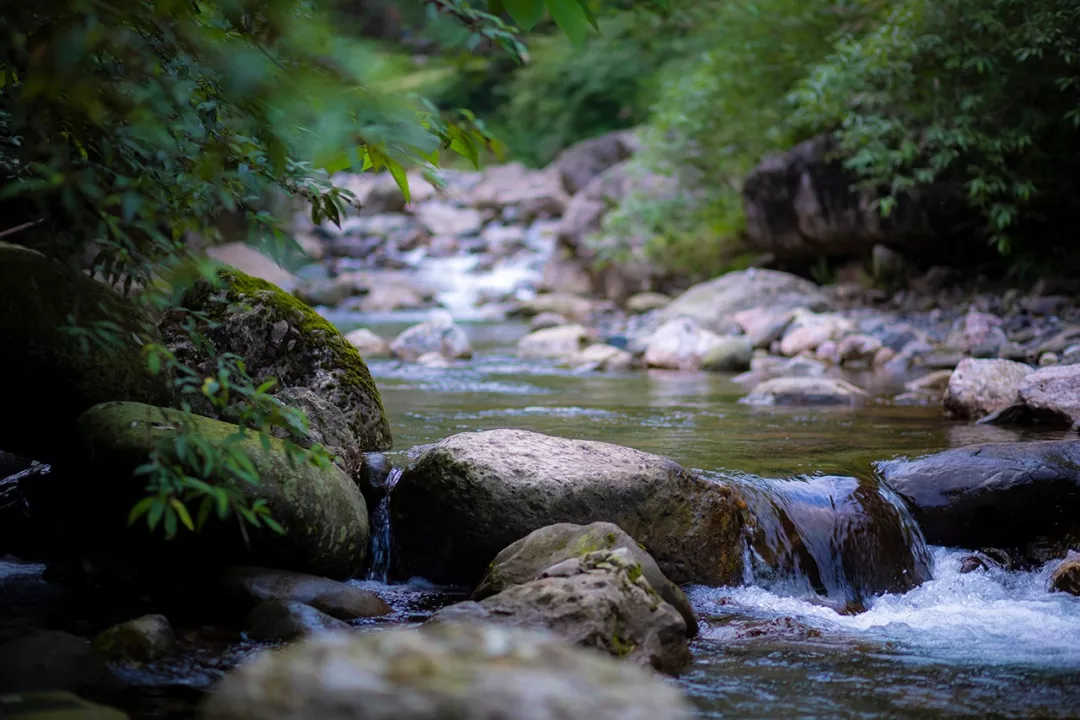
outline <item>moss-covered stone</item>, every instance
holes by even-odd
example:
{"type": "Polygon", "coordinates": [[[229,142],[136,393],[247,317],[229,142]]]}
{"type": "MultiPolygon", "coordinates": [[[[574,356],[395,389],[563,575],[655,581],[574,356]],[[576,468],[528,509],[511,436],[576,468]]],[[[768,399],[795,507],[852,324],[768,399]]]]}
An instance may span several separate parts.
{"type": "Polygon", "coordinates": [[[172,652],[176,641],[174,632],[167,618],[161,615],[148,615],[115,625],[100,633],[94,640],[94,648],[104,656],[116,662],[152,662],[172,652]]]}
{"type": "MultiPolygon", "coordinates": [[[[308,413],[315,441],[325,442],[351,474],[358,474],[363,452],[390,449],[392,437],[379,392],[360,353],[332,324],[299,300],[267,282],[234,270],[222,271],[218,287],[205,282],[197,284],[182,300],[185,307],[205,314],[211,321],[199,329],[220,353],[234,353],[244,359],[247,370],[258,384],[272,376],[279,381],[273,392],[284,393],[283,398],[290,403],[289,393],[304,388],[337,410],[340,414],[308,413]]],[[[180,360],[209,373],[212,361],[189,341],[177,318],[169,316],[161,326],[167,341],[180,360]]],[[[308,402],[301,407],[308,412],[313,404],[308,402]]],[[[209,412],[209,408],[197,408],[197,412],[209,412]]]]}
{"type": "MultiPolygon", "coordinates": [[[[208,565],[244,560],[268,566],[295,569],[335,578],[352,577],[363,567],[369,539],[368,514],[364,500],[354,482],[336,466],[322,467],[292,464],[281,441],[272,438],[266,450],[255,433],[240,442],[260,475],[260,484],[243,488],[249,500],[266,499],[271,515],[286,529],[284,537],[267,532],[252,534],[251,553],[238,553],[243,544],[236,521],[203,531],[208,537],[197,548],[200,552],[213,543],[221,543],[205,561],[208,565]]],[[[141,482],[133,478],[132,471],[144,462],[161,437],[176,433],[184,424],[194,433],[212,443],[221,443],[238,432],[237,426],[204,417],[135,403],[109,403],[93,407],[77,421],[82,461],[81,478],[90,507],[100,507],[104,515],[95,517],[95,524],[116,523],[116,508],[125,512],[142,495],[141,482]]]]}
{"type": "Polygon", "coordinates": [[[150,324],[135,309],[110,288],[32,250],[0,242],[0,373],[5,379],[5,410],[0,416],[0,448],[43,461],[55,460],[62,452],[66,437],[76,419],[89,407],[106,401],[126,400],[169,405],[173,392],[167,377],[150,375],[137,337],[161,342],[150,324]],[[76,327],[89,328],[102,321],[114,322],[122,329],[117,342],[107,350],[93,345],[85,350],[76,335],[67,331],[70,318],[76,327]]]}

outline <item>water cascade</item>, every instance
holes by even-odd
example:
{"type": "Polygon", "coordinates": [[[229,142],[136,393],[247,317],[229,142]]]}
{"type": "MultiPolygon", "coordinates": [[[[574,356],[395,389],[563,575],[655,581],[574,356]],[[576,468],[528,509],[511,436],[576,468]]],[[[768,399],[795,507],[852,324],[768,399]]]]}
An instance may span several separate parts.
{"type": "Polygon", "coordinates": [[[371,526],[372,538],[371,551],[372,555],[371,564],[367,579],[384,583],[388,581],[391,561],[392,539],[392,532],[390,514],[390,506],[392,491],[403,474],[403,469],[394,467],[387,476],[381,497],[372,516],[371,526]]]}

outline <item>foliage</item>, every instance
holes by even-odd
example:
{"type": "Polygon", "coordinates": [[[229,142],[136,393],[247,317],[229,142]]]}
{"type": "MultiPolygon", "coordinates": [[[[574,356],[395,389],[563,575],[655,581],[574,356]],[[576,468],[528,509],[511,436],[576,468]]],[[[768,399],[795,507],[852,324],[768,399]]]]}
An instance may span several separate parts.
{"type": "Polygon", "coordinates": [[[1080,5],[1069,0],[906,0],[887,13],[876,31],[843,39],[833,54],[801,83],[793,97],[798,109],[797,121],[807,128],[839,128],[837,134],[847,165],[867,184],[886,189],[879,208],[887,214],[900,196],[914,188],[938,182],[964,182],[971,205],[984,219],[987,237],[1002,251],[1008,251],[1016,232],[1038,233],[1040,219],[1057,217],[1071,225],[1074,220],[1061,212],[1073,203],[1079,189],[1070,163],[1076,152],[1080,122],[1080,5]]]}

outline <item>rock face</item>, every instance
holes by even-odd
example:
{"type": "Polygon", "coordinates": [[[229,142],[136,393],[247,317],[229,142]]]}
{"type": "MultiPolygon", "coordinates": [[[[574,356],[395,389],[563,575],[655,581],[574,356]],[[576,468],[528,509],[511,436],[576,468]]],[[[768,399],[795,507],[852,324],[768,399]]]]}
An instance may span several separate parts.
{"type": "Polygon", "coordinates": [[[617,657],[664,672],[676,673],[690,661],[685,622],[674,608],[662,600],[649,584],[626,548],[588,553],[581,557],[568,559],[542,572],[536,579],[509,588],[480,602],[467,602],[445,608],[434,614],[428,622],[481,622],[510,625],[527,629],[548,630],[578,645],[595,648],[617,657]]]}
{"type": "Polygon", "coordinates": [[[1079,442],[1029,442],[978,445],[950,450],[915,460],[898,460],[880,463],[877,469],[887,483],[908,502],[928,541],[935,544],[973,548],[1021,548],[1040,539],[1074,544],[1080,530],[1080,449],[1079,442]]]}
{"type": "Polygon", "coordinates": [[[65,444],[61,435],[69,433],[78,417],[92,405],[113,400],[127,400],[168,405],[174,397],[168,376],[150,376],[140,345],[129,336],[138,334],[144,342],[161,341],[149,322],[107,286],[31,250],[0,242],[0,371],[9,379],[19,378],[5,390],[5,406],[14,409],[0,415],[0,448],[42,461],[54,460],[65,444]],[[120,341],[104,349],[93,344],[84,351],[77,336],[64,331],[72,314],[78,327],[91,330],[97,322],[114,321],[127,332],[120,341]]]}
{"type": "MultiPolygon", "coordinates": [[[[350,342],[327,321],[301,302],[266,282],[235,272],[221,274],[222,286],[216,289],[205,283],[197,284],[184,299],[185,308],[206,313],[219,326],[199,328],[220,353],[235,353],[244,359],[247,370],[257,385],[270,377],[278,379],[278,393],[294,388],[305,388],[341,412],[351,440],[348,447],[340,448],[342,464],[352,474],[358,471],[362,452],[389,449],[393,442],[379,393],[362,358],[350,342]]],[[[167,342],[178,358],[208,376],[215,376],[212,361],[189,342],[178,324],[179,318],[168,318],[161,326],[167,342]]],[[[326,433],[342,435],[340,427],[321,427],[315,418],[309,418],[314,429],[326,433]]],[[[338,416],[329,420],[334,426],[340,423],[338,416]]]]}
{"type": "Polygon", "coordinates": [[[489,562],[504,548],[537,529],[558,523],[588,524],[597,521],[613,522],[642,543],[672,582],[722,585],[739,580],[741,564],[740,519],[731,489],[697,477],[670,460],[606,443],[563,439],[519,430],[497,430],[455,435],[426,450],[404,472],[395,489],[390,509],[397,542],[394,554],[396,575],[407,577],[419,575],[436,582],[474,584],[480,580],[489,562]]]}
{"type": "Polygon", "coordinates": [[[1052,572],[1049,582],[1051,591],[1065,592],[1074,595],[1080,596],[1080,555],[1071,554],[1052,572]]]}
{"type": "Polygon", "coordinates": [[[514,586],[533,580],[548,568],[567,560],[582,557],[589,553],[603,550],[626,549],[639,568],[643,577],[662,599],[676,609],[684,620],[689,638],[697,635],[697,622],[689,602],[682,590],[663,575],[653,558],[639,546],[637,542],[616,525],[605,522],[597,522],[584,526],[565,523],[548,526],[535,531],[501,551],[495,558],[472,595],[472,600],[482,600],[514,586]]]}
{"type": "Polygon", "coordinates": [[[94,647],[105,656],[115,661],[126,662],[150,662],[165,656],[173,651],[176,640],[174,632],[167,618],[161,615],[148,615],[116,625],[102,632],[94,641],[94,647]]]}
{"type": "Polygon", "coordinates": [[[1028,375],[1034,371],[1030,366],[1004,359],[977,359],[967,358],[960,362],[950,377],[943,402],[946,412],[959,419],[977,419],[1017,403],[1020,383],[1028,375]]]}
{"type": "Polygon", "coordinates": [[[782,260],[811,262],[823,255],[849,255],[869,257],[876,244],[929,260],[942,260],[986,251],[976,241],[962,242],[966,235],[952,227],[965,217],[963,191],[936,186],[916,194],[903,202],[885,219],[871,205],[878,198],[872,190],[851,190],[852,179],[839,162],[829,158],[834,143],[829,136],[822,135],[804,142],[784,153],[765,158],[743,183],[743,204],[747,220],[746,237],[752,247],[782,260]]]}
{"type": "Polygon", "coordinates": [[[797,406],[820,405],[853,405],[870,400],[868,393],[846,381],[840,379],[824,377],[782,377],[765,381],[756,386],[751,393],[740,400],[742,404],[757,405],[774,405],[797,406]]]}
{"type": "Polygon", "coordinates": [[[430,319],[403,331],[390,345],[393,356],[412,363],[428,353],[437,353],[446,359],[469,358],[473,354],[468,336],[463,329],[454,322],[452,317],[448,312],[440,311],[432,314],[430,319]]]}
{"type": "Polygon", "coordinates": [[[720,336],[699,326],[696,322],[687,318],[677,318],[666,322],[645,339],[646,348],[644,356],[645,363],[651,367],[682,370],[696,370],[701,368],[703,358],[724,346],[725,340],[720,336]]]}
{"type": "Polygon", "coordinates": [[[390,607],[374,593],[327,578],[280,570],[248,566],[238,566],[227,569],[222,575],[222,585],[228,595],[245,601],[251,604],[274,600],[303,603],[331,616],[343,620],[386,615],[391,611],[390,607]]]}
{"type": "Polygon", "coordinates": [[[575,324],[561,326],[535,331],[521,338],[517,345],[519,353],[526,356],[559,358],[572,356],[582,350],[588,339],[588,332],[583,326],[575,324]]]}
{"type": "Polygon", "coordinates": [[[703,327],[722,333],[732,322],[736,313],[756,308],[765,308],[775,312],[803,307],[816,311],[828,309],[830,302],[817,285],[797,276],[773,270],[751,269],[726,274],[707,282],[692,287],[661,311],[661,316],[666,319],[685,317],[693,320],[703,327]]]}
{"type": "MultiPolygon", "coordinates": [[[[260,476],[259,486],[243,486],[248,501],[264,499],[273,518],[286,528],[286,534],[254,533],[252,539],[254,561],[273,566],[300,569],[332,577],[353,577],[364,564],[369,539],[367,506],[354,481],[335,466],[292,465],[282,443],[272,438],[266,451],[255,433],[239,442],[260,476]]],[[[145,479],[133,476],[134,469],[145,463],[160,439],[172,435],[185,423],[213,445],[239,432],[237,426],[202,417],[134,403],[108,403],[91,408],[79,421],[79,486],[67,490],[99,514],[86,513],[94,518],[87,535],[130,545],[123,537],[128,509],[145,495],[145,479]],[[115,529],[120,537],[107,537],[115,529]]],[[[216,526],[213,520],[191,541],[206,554],[202,564],[226,563],[250,556],[233,521],[216,526]]]]}
{"type": "Polygon", "coordinates": [[[279,600],[271,600],[255,605],[247,620],[247,634],[256,641],[290,642],[304,636],[324,632],[341,632],[350,629],[347,624],[303,603],[279,600]]]}
{"type": "Polygon", "coordinates": [[[337,720],[363,718],[404,720],[517,718],[529,720],[690,720],[692,712],[678,690],[637,667],[580,649],[550,635],[503,627],[449,623],[349,637],[318,637],[282,651],[260,655],[226,677],[204,707],[203,720],[280,720],[303,717],[337,720]]]}

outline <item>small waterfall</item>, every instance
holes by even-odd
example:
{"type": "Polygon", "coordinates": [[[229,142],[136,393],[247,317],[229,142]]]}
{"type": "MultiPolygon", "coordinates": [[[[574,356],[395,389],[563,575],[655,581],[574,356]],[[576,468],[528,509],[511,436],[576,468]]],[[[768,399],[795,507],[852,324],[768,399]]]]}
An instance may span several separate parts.
{"type": "Polygon", "coordinates": [[[388,581],[391,562],[392,540],[392,533],[390,513],[390,504],[393,490],[403,474],[403,468],[393,468],[387,476],[383,489],[384,493],[378,503],[372,517],[372,560],[367,579],[384,583],[388,581]]]}

